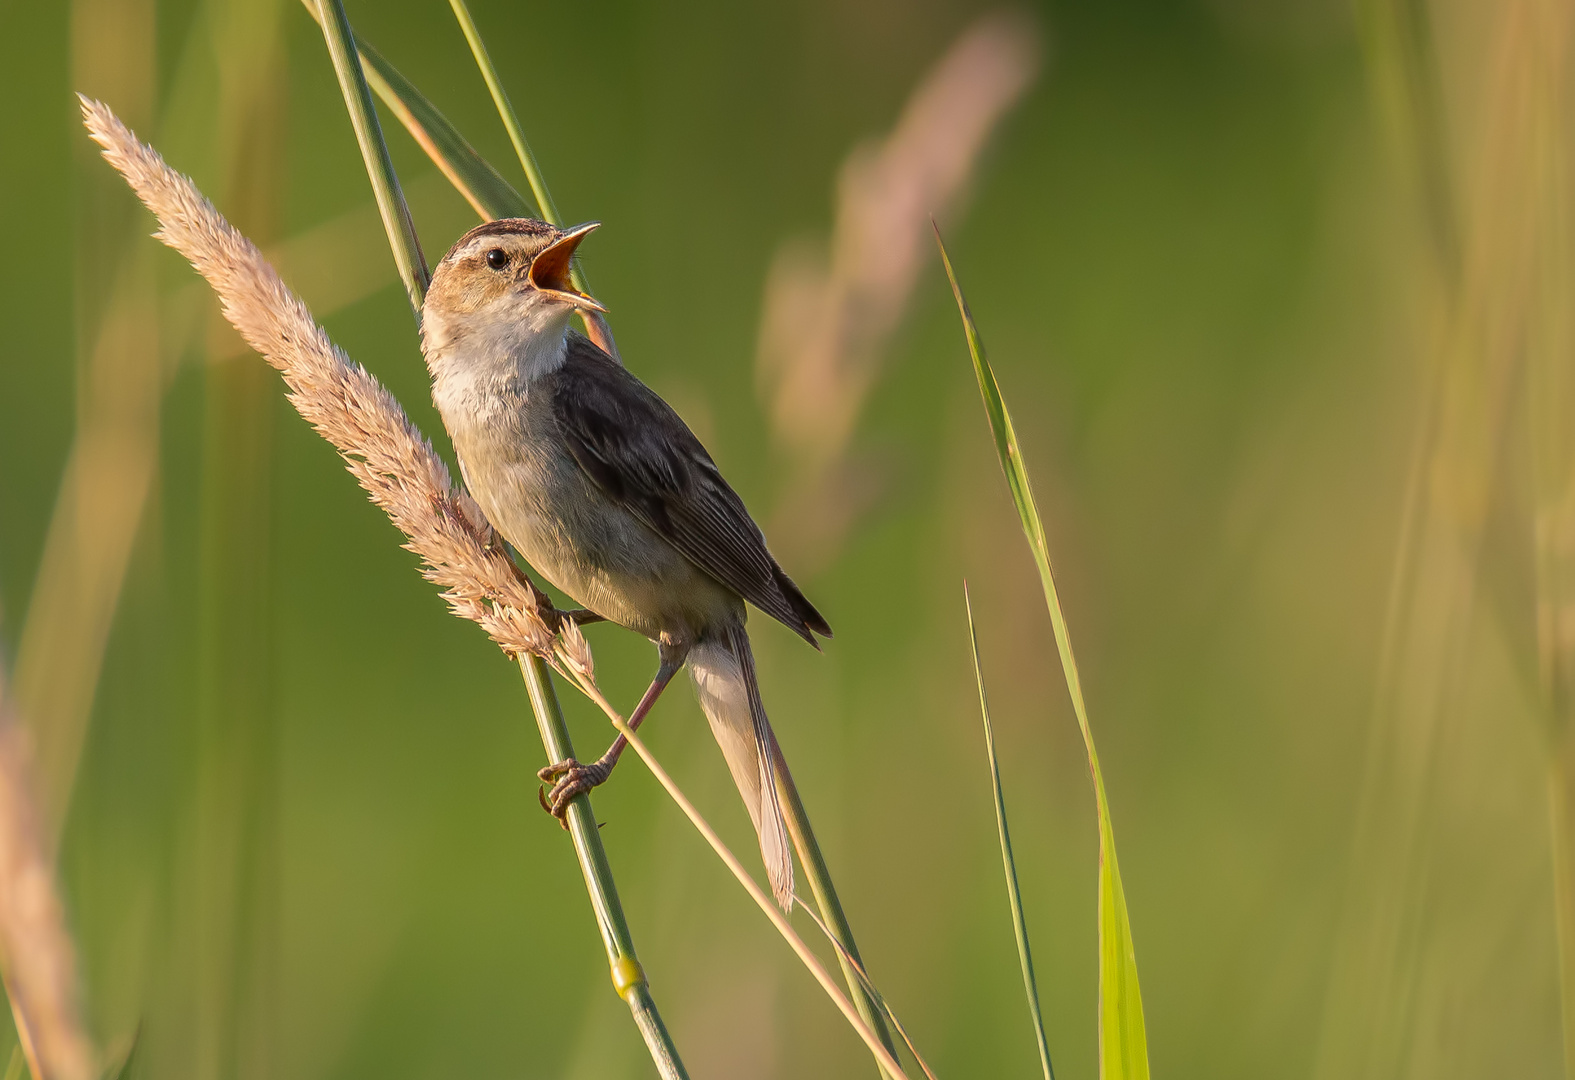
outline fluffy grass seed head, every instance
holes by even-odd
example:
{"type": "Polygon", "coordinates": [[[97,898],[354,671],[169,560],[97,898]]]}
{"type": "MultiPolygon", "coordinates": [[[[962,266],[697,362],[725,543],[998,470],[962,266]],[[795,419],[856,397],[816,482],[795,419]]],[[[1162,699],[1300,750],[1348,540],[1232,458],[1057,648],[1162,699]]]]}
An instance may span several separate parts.
{"type": "Polygon", "coordinates": [[[225,220],[189,179],[170,168],[156,151],[141,142],[103,103],[82,97],[84,122],[106,157],[160,221],[155,237],[187,258],[220,297],[224,316],[256,351],[284,377],[290,402],[343,456],[349,470],[406,537],[405,547],[423,559],[422,575],[437,585],[454,613],[477,623],[509,654],[552,655],[554,634],[543,615],[542,599],[496,541],[478,506],[453,483],[447,468],[386,388],[335,346],[254,245],[225,220]]]}

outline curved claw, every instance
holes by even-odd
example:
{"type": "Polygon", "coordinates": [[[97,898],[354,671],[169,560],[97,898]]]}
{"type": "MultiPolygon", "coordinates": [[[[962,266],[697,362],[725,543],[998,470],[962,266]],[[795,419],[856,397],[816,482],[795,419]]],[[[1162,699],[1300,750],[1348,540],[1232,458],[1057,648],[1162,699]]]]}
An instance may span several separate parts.
{"type": "MultiPolygon", "coordinates": [[[[538,786],[538,800],[543,810],[552,815],[552,809],[547,800],[544,786],[538,786]]],[[[565,818],[559,817],[559,825],[566,831],[569,829],[565,818]]]]}
{"type": "Polygon", "coordinates": [[[606,781],[611,771],[611,766],[600,761],[585,765],[573,759],[567,759],[538,770],[538,777],[544,782],[554,782],[551,791],[544,794],[539,790],[539,799],[546,810],[566,825],[565,817],[569,803],[575,798],[606,781]]]}

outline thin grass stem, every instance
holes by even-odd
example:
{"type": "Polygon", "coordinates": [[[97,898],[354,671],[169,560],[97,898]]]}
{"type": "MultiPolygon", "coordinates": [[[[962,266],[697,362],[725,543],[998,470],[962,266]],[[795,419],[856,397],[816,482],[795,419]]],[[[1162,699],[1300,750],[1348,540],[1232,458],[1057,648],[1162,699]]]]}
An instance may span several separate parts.
{"type": "Polygon", "coordinates": [[[966,583],[964,589],[974,667],[978,686],[986,749],[991,775],[996,815],[1008,895],[1026,995],[1034,1028],[1045,1080],[1055,1080],[1044,1024],[1010,835],[982,668],[978,639],[966,583]]]}
{"type": "Polygon", "coordinates": [[[1098,913],[1100,1011],[1099,1039],[1101,1080],[1149,1080],[1149,1066],[1141,994],[1129,916],[1119,867],[1110,811],[1066,620],[1058,598],[1043,525],[1011,418],[937,226],[935,233],[941,259],[959,310],[978,385],[999,460],[1040,577],[1065,680],[1083,742],[1094,789],[1099,834],[1098,913]]]}
{"type": "Polygon", "coordinates": [[[909,1080],[895,1057],[895,1051],[882,1040],[796,932],[769,894],[756,882],[621,715],[607,700],[593,681],[566,667],[562,669],[604,713],[644,762],[672,799],[765,914],[873,1054],[883,1070],[897,1080],[909,1080]]]}
{"type": "MultiPolygon", "coordinates": [[[[369,86],[483,221],[501,218],[528,216],[533,210],[528,201],[487,162],[432,103],[376,49],[357,32],[352,36],[369,86]]],[[[321,27],[324,18],[316,0],[300,0],[321,27]]]]}
{"type": "MultiPolygon", "coordinates": [[[[451,5],[520,162],[543,219],[552,225],[561,225],[562,221],[534,156],[526,140],[511,102],[501,83],[486,46],[464,0],[450,0],[451,5]]],[[[582,281],[576,276],[574,280],[575,286],[584,290],[582,281]]],[[[577,267],[570,267],[577,276],[577,267]]]]}
{"type": "MultiPolygon", "coordinates": [[[[532,151],[526,141],[513,106],[502,84],[483,39],[463,0],[451,0],[451,5],[520,162],[536,202],[541,219],[555,226],[561,226],[563,222],[532,151]]],[[[598,313],[582,309],[579,314],[588,336],[600,347],[615,359],[622,361],[606,318],[598,313]]],[[[571,280],[576,289],[585,293],[591,292],[578,256],[571,259],[571,280]]]]}
{"type": "Polygon", "coordinates": [[[773,733],[774,774],[779,800],[790,836],[821,912],[839,945],[838,960],[850,991],[854,996],[860,1016],[876,1032],[887,1051],[895,1055],[896,1047],[875,1000],[860,982],[857,969],[862,966],[862,960],[828,867],[809,821],[808,814],[780,748],[773,733]]]}
{"type": "MultiPolygon", "coordinates": [[[[662,1078],[688,1077],[657,1009],[635,950],[588,794],[571,799],[565,816],[608,957],[614,987],[628,1004],[662,1078]]],[[[574,750],[547,663],[538,656],[526,654],[519,660],[549,762],[563,761],[574,757],[574,750]]]]}
{"type": "Polygon", "coordinates": [[[318,0],[320,23],[372,186],[399,273],[418,324],[423,297],[430,277],[410,213],[399,184],[354,41],[353,31],[341,0],[318,0]]]}
{"type": "Polygon", "coordinates": [[[827,925],[814,909],[795,894],[795,898],[799,906],[828,940],[840,957],[848,963],[856,974],[860,985],[874,1000],[878,1006],[882,1017],[897,1031],[911,1055],[930,1080],[937,1080],[936,1076],[918,1050],[914,1042],[884,997],[875,986],[860,962],[849,954],[827,925]]]}

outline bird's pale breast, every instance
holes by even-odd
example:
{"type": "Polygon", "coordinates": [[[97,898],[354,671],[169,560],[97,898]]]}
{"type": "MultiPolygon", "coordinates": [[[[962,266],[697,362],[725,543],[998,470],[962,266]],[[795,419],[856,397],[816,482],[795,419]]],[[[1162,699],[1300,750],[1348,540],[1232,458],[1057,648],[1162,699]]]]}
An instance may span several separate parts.
{"type": "Polygon", "coordinates": [[[550,373],[531,381],[528,389],[469,394],[459,387],[439,388],[435,396],[461,463],[468,489],[494,526],[533,568],[581,605],[649,637],[694,641],[707,629],[743,618],[743,600],[699,569],[648,526],[608,499],[569,455],[555,426],[551,400],[556,380],[550,373]]]}

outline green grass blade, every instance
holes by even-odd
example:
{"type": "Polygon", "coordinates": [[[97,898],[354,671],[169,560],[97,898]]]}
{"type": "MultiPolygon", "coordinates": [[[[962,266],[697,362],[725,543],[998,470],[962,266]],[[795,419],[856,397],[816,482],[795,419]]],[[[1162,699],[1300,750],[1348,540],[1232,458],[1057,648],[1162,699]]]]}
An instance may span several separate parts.
{"type": "MultiPolygon", "coordinates": [[[[517,115],[498,75],[485,44],[464,0],[450,0],[451,5],[517,155],[540,210],[542,219],[553,225],[562,225],[561,217],[519,123],[517,115]]],[[[576,288],[583,292],[590,292],[577,259],[571,261],[571,279],[576,288]]]]}
{"type": "Polygon", "coordinates": [[[870,979],[861,962],[851,954],[824,919],[817,914],[813,905],[806,904],[802,898],[795,896],[799,909],[808,916],[837,952],[841,961],[853,971],[860,985],[888,1024],[897,1031],[912,1057],[929,1080],[937,1080],[936,1075],[919,1052],[915,1043],[890,1006],[870,979]]]}
{"type": "MultiPolygon", "coordinates": [[[[851,996],[860,1015],[894,1057],[897,1053],[896,1046],[879,1004],[874,995],[863,986],[859,975],[862,959],[827,863],[794,780],[780,749],[773,737],[774,777],[788,832],[821,914],[837,943],[838,958],[851,996]]],[[[876,1057],[883,1078],[892,1075],[876,1057]]]]}
{"type": "Polygon", "coordinates": [[[463,0],[451,0],[451,5],[519,159],[544,220],[553,225],[562,225],[558,211],[522,131],[516,113],[502,85],[484,42],[463,0]]]}
{"type": "Polygon", "coordinates": [[[398,181],[354,42],[353,32],[341,0],[319,0],[318,16],[369,176],[400,276],[418,322],[429,275],[410,213],[398,181]]]}
{"type": "Polygon", "coordinates": [[[1000,461],[1034,559],[1038,568],[1068,689],[1083,740],[1094,785],[1099,833],[1098,923],[1100,988],[1099,1025],[1100,1073],[1102,1080],[1147,1080],[1149,1069],[1139,982],[1128,913],[1121,880],[1107,798],[1068,631],[1053,578],[1045,535],[1011,418],[937,228],[936,235],[943,264],[960,311],[975,372],[1000,461]]]}
{"type": "MultiPolygon", "coordinates": [[[[540,215],[538,210],[474,149],[438,108],[357,32],[352,37],[360,57],[367,83],[454,186],[483,219],[540,215]]],[[[302,0],[304,6],[321,25],[322,17],[315,0],[302,0]]]]}
{"type": "Polygon", "coordinates": [[[455,187],[484,219],[534,216],[537,210],[499,172],[484,159],[433,104],[372,46],[357,36],[356,43],[366,67],[368,81],[373,89],[455,187]]]}
{"type": "Polygon", "coordinates": [[[1001,780],[982,670],[977,634],[971,608],[971,600],[964,584],[965,598],[976,678],[978,685],[986,748],[990,767],[998,828],[1008,895],[1026,994],[1034,1027],[1043,1070],[1046,1080],[1055,1080],[1042,1014],[1013,851],[1011,843],[1001,780]]]}

